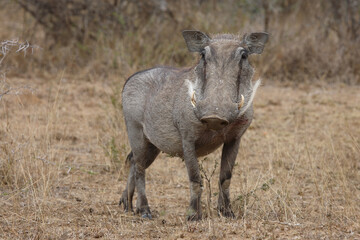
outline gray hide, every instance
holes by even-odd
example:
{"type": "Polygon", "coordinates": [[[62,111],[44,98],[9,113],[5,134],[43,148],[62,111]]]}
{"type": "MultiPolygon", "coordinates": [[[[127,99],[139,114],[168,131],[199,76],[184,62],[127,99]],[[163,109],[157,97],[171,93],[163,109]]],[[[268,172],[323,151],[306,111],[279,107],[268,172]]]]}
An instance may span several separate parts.
{"type": "Polygon", "coordinates": [[[127,185],[120,200],[120,204],[124,204],[124,210],[132,210],[132,198],[136,187],[138,193],[136,208],[137,213],[146,218],[152,218],[145,192],[145,169],[149,167],[161,151],[184,159],[190,182],[190,205],[188,213],[188,220],[196,220],[201,219],[201,202],[202,182],[197,158],[209,154],[223,144],[219,184],[218,212],[225,217],[235,217],[230,205],[229,189],[232,171],[238,151],[241,137],[251,123],[253,116],[252,100],[260,83],[258,80],[253,86],[251,81],[254,71],[248,60],[249,55],[262,53],[264,46],[268,39],[268,33],[253,33],[246,35],[242,38],[229,34],[217,35],[212,38],[199,31],[184,31],[183,36],[190,52],[200,52],[200,60],[196,66],[188,69],[180,69],[168,67],[158,67],[139,72],[130,77],[125,83],[122,94],[123,110],[130,143],[132,150],[127,159],[131,164],[127,185]]]}

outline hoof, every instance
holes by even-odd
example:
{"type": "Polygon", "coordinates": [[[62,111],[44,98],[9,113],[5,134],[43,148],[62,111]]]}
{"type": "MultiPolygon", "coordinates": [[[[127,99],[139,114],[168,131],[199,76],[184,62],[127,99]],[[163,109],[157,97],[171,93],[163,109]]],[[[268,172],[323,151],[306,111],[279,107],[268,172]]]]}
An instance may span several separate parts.
{"type": "Polygon", "coordinates": [[[129,211],[133,212],[133,210],[132,206],[129,206],[127,197],[122,196],[120,199],[119,204],[119,206],[123,205],[124,212],[129,212],[129,211]]]}
{"type": "Polygon", "coordinates": [[[147,219],[151,220],[152,219],[152,215],[149,213],[145,213],[141,215],[141,217],[147,219]]]}
{"type": "Polygon", "coordinates": [[[219,215],[224,217],[227,218],[235,219],[235,215],[233,211],[229,208],[227,209],[221,209],[218,213],[219,215]]]}
{"type": "Polygon", "coordinates": [[[196,214],[195,215],[187,216],[187,220],[190,221],[199,221],[203,218],[202,217],[196,214]]]}
{"type": "Polygon", "coordinates": [[[195,212],[195,211],[190,209],[187,215],[187,220],[190,221],[198,221],[202,219],[202,217],[201,213],[195,212]]]}
{"type": "Polygon", "coordinates": [[[136,209],[136,213],[141,215],[142,218],[147,219],[152,219],[152,217],[151,212],[149,207],[144,207],[140,209],[138,208],[136,209]]]}

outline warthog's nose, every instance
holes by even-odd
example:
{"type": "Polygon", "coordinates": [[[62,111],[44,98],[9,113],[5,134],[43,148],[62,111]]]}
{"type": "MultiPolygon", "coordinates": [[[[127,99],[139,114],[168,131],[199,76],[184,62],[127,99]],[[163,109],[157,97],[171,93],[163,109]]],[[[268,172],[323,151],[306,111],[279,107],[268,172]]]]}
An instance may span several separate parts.
{"type": "Polygon", "coordinates": [[[220,118],[216,116],[210,116],[201,118],[202,123],[207,125],[207,127],[213,130],[219,130],[223,128],[229,124],[229,122],[225,119],[220,118]]]}

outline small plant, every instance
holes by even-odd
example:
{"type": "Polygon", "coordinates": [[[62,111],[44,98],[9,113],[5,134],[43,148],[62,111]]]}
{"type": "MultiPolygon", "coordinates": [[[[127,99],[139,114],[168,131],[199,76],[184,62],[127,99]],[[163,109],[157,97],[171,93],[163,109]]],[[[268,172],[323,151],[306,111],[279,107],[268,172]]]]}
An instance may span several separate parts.
{"type": "Polygon", "coordinates": [[[209,160],[206,156],[199,164],[199,168],[201,173],[202,179],[205,179],[206,181],[207,201],[207,209],[209,221],[209,227],[210,227],[209,231],[211,231],[212,235],[212,236],[216,236],[215,234],[214,223],[213,214],[212,216],[211,207],[212,203],[211,198],[212,194],[211,185],[211,179],[212,179],[214,175],[218,165],[218,161],[214,160],[214,165],[210,172],[206,171],[204,167],[204,162],[208,161],[209,160]]]}
{"type": "Polygon", "coordinates": [[[275,179],[273,178],[271,178],[265,182],[261,185],[244,194],[239,195],[235,201],[238,202],[240,215],[243,216],[245,212],[245,210],[248,206],[251,199],[252,198],[255,200],[251,205],[250,207],[251,209],[252,205],[260,198],[255,194],[260,190],[264,191],[268,191],[269,190],[271,185],[275,184],[275,179]]]}

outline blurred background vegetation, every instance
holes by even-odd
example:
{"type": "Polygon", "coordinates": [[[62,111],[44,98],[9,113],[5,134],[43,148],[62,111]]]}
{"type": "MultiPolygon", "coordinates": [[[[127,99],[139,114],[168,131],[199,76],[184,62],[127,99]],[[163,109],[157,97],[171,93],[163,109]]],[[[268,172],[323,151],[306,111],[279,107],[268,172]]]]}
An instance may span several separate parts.
{"type": "Polygon", "coordinates": [[[24,58],[15,54],[3,67],[11,74],[25,75],[29,74],[44,78],[64,72],[80,79],[93,80],[105,79],[110,77],[125,80],[132,72],[157,65],[189,66],[194,63],[194,56],[188,53],[180,31],[187,29],[201,30],[210,34],[228,32],[242,35],[247,32],[258,31],[266,31],[270,33],[270,42],[261,58],[255,56],[252,60],[260,75],[267,80],[275,81],[304,82],[322,81],[327,82],[341,82],[352,84],[360,84],[360,0],[253,0],[186,0],[182,1],[160,0],[104,0],[100,1],[82,0],[1,0],[0,5],[0,40],[18,39],[38,45],[40,49],[24,58]]]}

